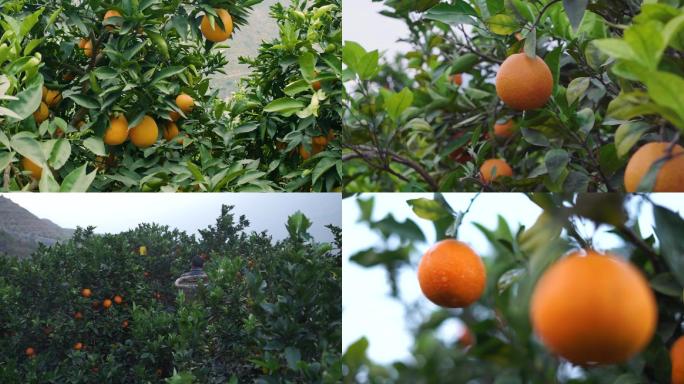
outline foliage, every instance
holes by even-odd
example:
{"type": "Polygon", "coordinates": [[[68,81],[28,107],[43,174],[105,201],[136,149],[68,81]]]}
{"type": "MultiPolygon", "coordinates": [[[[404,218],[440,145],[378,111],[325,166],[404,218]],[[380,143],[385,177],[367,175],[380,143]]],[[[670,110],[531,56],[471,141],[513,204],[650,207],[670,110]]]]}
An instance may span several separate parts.
{"type": "MultiPolygon", "coordinates": [[[[307,225],[299,225],[290,238],[274,242],[267,233],[246,232],[249,222],[244,216],[235,217],[230,206],[224,206],[216,224],[202,231],[198,237],[155,224],[141,224],[135,229],[119,234],[96,235],[92,228],[78,229],[71,240],[48,248],[43,246],[29,259],[22,261],[9,257],[0,258],[0,380],[4,383],[24,383],[161,382],[164,378],[173,383],[213,383],[262,382],[266,383],[333,382],[341,376],[339,363],[341,332],[339,295],[341,271],[339,243],[318,243],[307,237],[307,225]],[[191,301],[173,287],[173,281],[189,268],[191,257],[203,254],[209,281],[191,301]],[[107,309],[92,304],[120,294],[124,301],[107,309]],[[23,353],[27,347],[35,348],[36,356],[29,358],[23,353]],[[81,290],[86,287],[92,290],[92,298],[81,297],[81,290]],[[71,348],[79,341],[85,346],[80,352],[71,348]],[[140,255],[140,245],[147,248],[146,255],[140,255]]],[[[289,220],[300,224],[308,221],[300,212],[289,220]]]]}
{"type": "MultiPolygon", "coordinates": [[[[411,45],[411,50],[381,61],[378,51],[368,52],[357,43],[345,42],[343,60],[346,66],[344,79],[351,89],[345,116],[345,184],[348,192],[377,190],[418,191],[508,190],[570,192],[623,190],[623,172],[630,153],[646,141],[679,142],[684,111],[678,91],[684,83],[681,58],[684,18],[681,1],[572,1],[546,0],[533,2],[457,0],[449,2],[414,2],[386,0],[383,15],[403,21],[411,34],[402,39],[411,45]],[[494,84],[498,67],[507,56],[523,51],[529,55],[540,55],[551,69],[554,83],[552,98],[543,108],[521,112],[512,110],[498,100],[494,84]],[[480,166],[487,158],[503,158],[512,166],[514,175],[491,184],[483,183],[478,176],[480,166]],[[493,127],[497,121],[503,122],[511,118],[516,122],[517,132],[511,137],[495,137],[493,127]],[[451,75],[466,73],[467,83],[460,86],[453,83],[451,75]]],[[[653,177],[642,187],[645,191],[653,188],[653,177]]]]}
{"type": "MultiPolygon", "coordinates": [[[[292,178],[308,172],[299,157],[277,172],[280,157],[262,157],[263,145],[251,131],[263,132],[269,124],[261,121],[254,123],[217,96],[219,91],[210,88],[211,76],[224,70],[228,63],[220,49],[227,44],[207,42],[198,28],[203,15],[215,15],[216,8],[226,8],[232,16],[236,35],[245,23],[251,8],[262,0],[237,1],[231,0],[118,1],[112,3],[94,0],[78,4],[68,0],[1,0],[0,46],[1,82],[1,94],[19,98],[2,105],[1,113],[6,116],[0,123],[0,167],[7,175],[3,188],[11,190],[72,191],[193,191],[307,189],[304,182],[291,186],[292,178]],[[151,147],[139,148],[130,143],[106,147],[102,139],[112,115],[124,113],[130,127],[135,127],[147,114],[155,119],[161,136],[169,123],[179,117],[180,135],[175,139],[159,138],[151,147]],[[38,124],[30,115],[40,107],[42,86],[61,92],[62,100],[50,106],[50,118],[38,124]],[[43,172],[40,180],[32,180],[16,163],[24,156],[50,172],[43,172]],[[183,113],[174,100],[182,92],[194,98],[195,109],[183,113]],[[114,9],[122,15],[103,20],[104,13],[114,9]],[[81,48],[82,38],[92,42],[92,50],[81,48]]],[[[306,13],[307,22],[289,26],[297,49],[321,53],[324,48],[312,45],[324,39],[299,40],[321,23],[339,18],[332,10],[319,18],[313,16],[328,2],[320,1],[314,5],[296,1],[289,10],[277,4],[275,14],[283,21],[284,15],[297,11],[306,13]]],[[[258,80],[279,91],[288,84],[273,83],[273,77],[256,77],[244,88],[249,92],[258,80]]],[[[334,180],[317,187],[319,191],[335,185],[334,180]]],[[[325,71],[320,76],[336,77],[334,72],[325,71]]],[[[263,94],[264,100],[271,101],[272,95],[263,94]]],[[[332,83],[326,92],[333,93],[332,83]]]]}
{"type": "Polygon", "coordinates": [[[437,240],[458,236],[458,228],[465,213],[452,208],[440,193],[433,198],[420,198],[407,201],[416,216],[399,223],[390,216],[378,220],[372,219],[374,198],[358,197],[361,213],[360,222],[376,232],[382,240],[351,256],[351,261],[364,267],[381,267],[387,270],[393,298],[401,302],[411,316],[410,329],[414,338],[410,359],[385,366],[373,362],[367,355],[369,341],[363,338],[350,345],[343,355],[343,364],[346,375],[344,382],[377,383],[489,383],[493,382],[530,383],[545,383],[670,382],[670,365],[668,348],[682,333],[682,294],[684,283],[682,272],[681,241],[675,237],[684,227],[684,220],[678,214],[651,202],[648,195],[590,194],[570,195],[530,194],[529,198],[544,210],[533,226],[514,228],[500,216],[496,228],[490,228],[474,223],[488,241],[492,253],[484,256],[488,277],[486,292],[477,303],[464,309],[437,309],[424,298],[414,302],[406,302],[396,281],[400,272],[415,271],[420,250],[424,250],[425,235],[416,224],[416,219],[428,219],[434,224],[437,240]],[[659,309],[659,320],[657,332],[645,350],[627,363],[618,365],[579,367],[552,355],[533,334],[529,319],[529,299],[538,278],[547,267],[571,249],[590,248],[593,240],[581,236],[577,226],[591,222],[617,235],[622,242],[614,249],[601,250],[625,257],[647,277],[656,296],[659,309]],[[457,334],[451,341],[437,335],[438,328],[448,319],[460,319],[475,337],[471,345],[460,343],[457,334]],[[637,228],[647,208],[652,208],[655,223],[653,231],[656,235],[643,238],[637,228]]]}

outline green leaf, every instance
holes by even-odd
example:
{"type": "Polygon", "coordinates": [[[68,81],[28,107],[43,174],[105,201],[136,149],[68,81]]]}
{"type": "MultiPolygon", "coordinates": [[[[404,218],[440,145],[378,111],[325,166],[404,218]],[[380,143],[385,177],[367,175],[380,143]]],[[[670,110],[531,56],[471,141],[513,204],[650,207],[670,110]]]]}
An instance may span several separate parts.
{"type": "Polygon", "coordinates": [[[575,101],[580,101],[585,94],[590,84],[590,77],[580,77],[572,80],[568,86],[566,92],[566,96],[568,103],[568,105],[572,105],[575,101]]]}
{"type": "Polygon", "coordinates": [[[298,94],[309,90],[309,83],[304,79],[299,79],[287,85],[283,90],[285,94],[292,97],[298,94]]]}
{"type": "Polygon", "coordinates": [[[288,367],[292,370],[297,370],[298,366],[297,365],[298,363],[301,359],[301,352],[296,348],[290,347],[286,347],[284,353],[288,367]]]}
{"type": "Polygon", "coordinates": [[[624,40],[630,47],[634,54],[634,60],[638,62],[648,69],[653,70],[657,69],[666,45],[661,32],[662,28],[662,24],[656,21],[652,21],[647,23],[633,25],[624,32],[624,40]]]}
{"type": "Polygon", "coordinates": [[[170,66],[172,67],[167,67],[158,72],[152,80],[151,79],[150,85],[154,85],[160,81],[174,76],[181,73],[185,70],[185,67],[177,66],[170,66]]]}
{"type": "Polygon", "coordinates": [[[454,60],[450,70],[450,74],[456,74],[466,72],[472,69],[476,64],[480,62],[480,57],[472,53],[467,53],[458,57],[454,60]]]}
{"type": "Polygon", "coordinates": [[[449,212],[444,208],[444,206],[437,201],[431,199],[423,198],[416,199],[407,200],[407,202],[412,208],[412,209],[416,215],[424,219],[432,221],[437,221],[449,216],[449,212]]]}
{"type": "Polygon", "coordinates": [[[166,41],[161,34],[150,30],[145,30],[145,33],[151,38],[153,42],[157,47],[159,51],[166,60],[170,60],[168,45],[166,41]]]}
{"type": "Polygon", "coordinates": [[[660,250],[673,275],[674,275],[680,285],[684,286],[684,242],[681,241],[681,237],[684,232],[684,220],[676,213],[659,205],[654,205],[653,210],[655,225],[654,231],[660,242],[660,250]]]}
{"type": "Polygon", "coordinates": [[[334,158],[328,157],[324,157],[317,163],[312,173],[312,179],[311,184],[315,184],[319,177],[321,177],[324,173],[335,165],[336,161],[334,158]]]}
{"type": "Polygon", "coordinates": [[[649,124],[642,122],[628,122],[620,125],[616,131],[615,136],[615,145],[617,150],[617,154],[620,158],[626,156],[634,145],[638,142],[641,137],[649,128],[649,124]]]}
{"type": "Polygon", "coordinates": [[[486,23],[491,32],[500,35],[509,35],[520,29],[520,26],[517,21],[514,17],[506,14],[498,14],[488,19],[486,23]]]}
{"type": "MultiPolygon", "coordinates": [[[[650,75],[645,82],[648,89],[649,96],[658,104],[676,111],[680,119],[684,120],[684,92],[681,91],[684,89],[684,78],[678,76],[670,73],[658,71],[650,75]]],[[[684,129],[681,125],[679,129],[684,129]]]]}
{"type": "Polygon", "coordinates": [[[636,59],[636,55],[629,44],[625,41],[621,39],[611,38],[606,39],[600,39],[592,41],[592,44],[600,50],[613,57],[628,60],[632,60],[636,59]]]}
{"type": "Polygon", "coordinates": [[[99,109],[100,106],[97,100],[91,97],[83,95],[77,94],[71,94],[64,97],[74,100],[74,101],[78,105],[88,109],[99,109]]]}
{"type": "Polygon", "coordinates": [[[64,179],[60,188],[60,192],[86,192],[95,178],[97,171],[95,170],[89,174],[86,173],[86,168],[87,164],[83,164],[83,165],[75,169],[68,174],[64,179]]]}
{"type": "Polygon", "coordinates": [[[60,187],[53,175],[51,171],[48,169],[43,168],[42,174],[39,183],[39,192],[60,192],[60,187]]]}
{"type": "Polygon", "coordinates": [[[307,81],[311,81],[315,76],[315,67],[316,61],[314,55],[310,52],[306,52],[299,56],[299,61],[300,71],[302,75],[307,81]]]}
{"type": "Polygon", "coordinates": [[[48,164],[55,169],[59,169],[66,164],[71,154],[71,146],[68,140],[62,138],[57,140],[54,144],[48,160],[48,164]]]}
{"type": "Polygon", "coordinates": [[[572,27],[576,33],[581,23],[586,9],[588,4],[588,0],[563,0],[563,5],[572,27]]]}
{"type": "Polygon", "coordinates": [[[7,102],[7,108],[19,116],[19,119],[9,119],[16,121],[24,120],[33,114],[40,106],[42,95],[43,78],[40,74],[32,78],[32,79],[25,89],[15,95],[17,99],[7,102]]]}
{"type": "Polygon", "coordinates": [[[389,92],[383,93],[384,101],[384,105],[388,115],[393,121],[398,121],[402,113],[412,104],[413,100],[413,94],[408,87],[404,87],[399,93],[389,92]]]}
{"type": "Polygon", "coordinates": [[[548,173],[554,183],[559,179],[568,164],[570,159],[568,154],[565,150],[559,149],[552,149],[546,153],[544,160],[548,173]]]}
{"type": "Polygon", "coordinates": [[[14,152],[0,152],[0,174],[13,160],[14,162],[14,152]]]}
{"type": "Polygon", "coordinates": [[[89,150],[93,153],[99,156],[106,156],[106,152],[104,143],[102,139],[103,138],[91,136],[83,141],[84,147],[89,150]]]}
{"type": "Polygon", "coordinates": [[[477,17],[477,14],[473,8],[463,1],[459,0],[452,4],[441,3],[433,7],[424,14],[424,18],[438,21],[452,25],[469,24],[475,24],[473,17],[477,17]]]}
{"type": "Polygon", "coordinates": [[[264,112],[270,112],[279,114],[288,117],[297,112],[301,110],[305,105],[304,103],[298,100],[293,99],[285,97],[278,99],[274,100],[264,107],[264,112]]]}
{"type": "Polygon", "coordinates": [[[14,136],[11,140],[10,144],[12,148],[22,156],[28,158],[37,165],[45,168],[47,159],[45,155],[39,142],[32,138],[28,137],[22,137],[14,136]]]}

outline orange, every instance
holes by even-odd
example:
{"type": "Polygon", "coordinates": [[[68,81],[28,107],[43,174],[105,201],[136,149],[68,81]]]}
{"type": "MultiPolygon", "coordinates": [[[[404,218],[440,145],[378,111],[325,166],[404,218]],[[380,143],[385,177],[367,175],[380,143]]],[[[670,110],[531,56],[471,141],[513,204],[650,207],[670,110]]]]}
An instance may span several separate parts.
{"type": "Polygon", "coordinates": [[[92,293],[92,291],[88,288],[84,288],[81,292],[82,296],[86,298],[87,298],[91,297],[92,293]]]}
{"type": "Polygon", "coordinates": [[[176,105],[186,114],[190,113],[194,107],[194,101],[192,97],[184,93],[180,93],[176,98],[176,105]]]}
{"type": "Polygon", "coordinates": [[[530,110],[539,108],[545,105],[551,96],[553,85],[553,78],[550,70],[548,66],[541,58],[537,56],[533,59],[528,56],[524,53],[510,55],[501,65],[496,76],[496,88],[497,94],[505,104],[514,109],[519,110],[530,110]]]}
{"type": "Polygon", "coordinates": [[[328,140],[326,136],[316,136],[312,138],[312,151],[313,155],[314,155],[323,151],[327,145],[328,144],[328,140]]]}
{"type": "Polygon", "coordinates": [[[316,91],[320,90],[321,88],[321,82],[317,80],[312,83],[312,88],[316,91]]]}
{"type": "Polygon", "coordinates": [[[424,295],[432,302],[443,307],[456,308],[466,307],[478,300],[484,291],[486,283],[486,272],[484,264],[481,259],[468,245],[454,239],[447,239],[434,244],[421,258],[418,268],[418,278],[420,287],[424,295]]]}
{"type": "Polygon", "coordinates": [[[121,304],[123,300],[121,296],[120,295],[116,295],[113,300],[116,304],[121,304]]]}
{"type": "Polygon", "coordinates": [[[31,175],[31,177],[37,180],[41,178],[42,174],[42,167],[36,164],[28,158],[24,157],[21,161],[22,166],[25,171],[29,171],[31,175]]]}
{"type": "Polygon", "coordinates": [[[61,93],[57,90],[51,90],[44,87],[43,100],[46,104],[49,107],[53,107],[57,105],[62,99],[61,93]]]}
{"type": "Polygon", "coordinates": [[[79,320],[83,318],[83,316],[81,312],[76,312],[73,317],[78,320],[79,320]]]}
{"type": "Polygon", "coordinates": [[[34,118],[37,124],[39,124],[48,119],[49,115],[49,110],[47,105],[45,102],[41,102],[38,109],[33,113],[34,118]]]}
{"type": "MultiPolygon", "coordinates": [[[[104,21],[111,17],[122,17],[122,16],[118,11],[114,10],[110,10],[105,13],[103,20],[104,21]]],[[[106,29],[110,31],[114,29],[115,26],[111,25],[107,25],[106,28],[106,29]]]]}
{"type": "Polygon", "coordinates": [[[129,324],[128,320],[124,320],[123,322],[122,320],[122,328],[128,328],[129,324]]]}
{"type": "Polygon", "coordinates": [[[92,41],[88,39],[84,44],[83,47],[84,52],[85,56],[89,57],[89,58],[93,56],[93,46],[92,41]]]}
{"type": "Polygon", "coordinates": [[[125,142],[128,137],[128,122],[125,115],[121,114],[116,116],[110,116],[110,124],[106,131],[103,139],[105,144],[110,145],[119,145],[125,142]]]}
{"type": "Polygon", "coordinates": [[[307,149],[305,148],[303,144],[299,146],[299,153],[303,160],[307,160],[309,159],[311,155],[307,149]]]}
{"type": "Polygon", "coordinates": [[[534,330],[546,346],[554,353],[578,365],[595,364],[614,364],[626,361],[639,352],[650,342],[657,326],[657,308],[654,295],[641,272],[629,263],[615,256],[589,250],[584,254],[575,252],[554,264],[542,275],[535,288],[531,299],[530,316],[534,330]]]}
{"type": "MultiPolygon", "coordinates": [[[[666,156],[670,143],[664,142],[652,142],[644,145],[635,152],[630,159],[625,170],[624,179],[625,188],[627,192],[636,192],[641,180],[645,176],[656,161],[666,156]]],[[[684,167],[684,147],[677,144],[672,149],[672,153],[673,157],[663,163],[656,177],[656,181],[653,187],[653,192],[684,192],[684,175],[681,171],[684,167]]]]}
{"type": "Polygon", "coordinates": [[[170,141],[174,138],[179,135],[179,129],[176,123],[172,122],[169,122],[163,132],[163,136],[165,140],[170,141]]]}
{"type": "Polygon", "coordinates": [[[174,111],[170,111],[172,112],[169,112],[169,116],[171,120],[171,121],[176,122],[181,116],[178,112],[174,111]]]}
{"type": "Polygon", "coordinates": [[[73,349],[76,350],[82,350],[83,346],[84,345],[80,342],[78,342],[74,344],[73,349]]]}
{"type": "Polygon", "coordinates": [[[78,45],[80,49],[85,49],[86,46],[89,41],[89,39],[85,38],[81,38],[78,45]]]}
{"type": "Polygon", "coordinates": [[[505,160],[499,159],[489,159],[484,161],[480,168],[480,176],[481,180],[485,183],[490,183],[494,180],[498,178],[503,176],[508,177],[512,177],[513,173],[511,168],[505,160]]]}
{"type": "Polygon", "coordinates": [[[34,348],[30,347],[28,347],[27,349],[26,347],[25,354],[29,357],[33,357],[35,355],[35,351],[34,348]]]}
{"type": "Polygon", "coordinates": [[[112,300],[108,299],[105,299],[103,302],[103,307],[106,309],[110,308],[112,305],[112,300]]]}
{"type": "Polygon", "coordinates": [[[494,133],[496,137],[502,138],[506,138],[510,137],[514,134],[515,124],[512,119],[508,119],[505,123],[496,123],[494,126],[494,133]]]}
{"type": "Polygon", "coordinates": [[[451,76],[451,81],[456,85],[461,86],[463,81],[462,74],[460,73],[458,73],[451,76]]]}
{"type": "Polygon", "coordinates": [[[212,28],[208,15],[206,15],[202,18],[200,30],[207,40],[214,42],[221,42],[227,40],[231,36],[233,29],[233,24],[231,15],[224,9],[215,9],[216,12],[223,24],[224,28],[221,28],[217,20],[214,20],[214,28],[212,28]]]}
{"type": "Polygon", "coordinates": [[[140,123],[136,126],[130,129],[129,134],[130,139],[133,144],[137,147],[141,148],[145,148],[150,146],[154,144],[157,140],[159,134],[157,125],[153,118],[149,116],[145,116],[140,123]]]}
{"type": "Polygon", "coordinates": [[[465,349],[470,347],[474,345],[475,343],[475,339],[473,334],[470,329],[466,327],[463,334],[462,334],[458,340],[458,344],[465,349]]]}
{"type": "Polygon", "coordinates": [[[670,355],[672,371],[672,384],[684,384],[684,336],[680,336],[675,342],[672,346],[670,350],[670,355]]]}

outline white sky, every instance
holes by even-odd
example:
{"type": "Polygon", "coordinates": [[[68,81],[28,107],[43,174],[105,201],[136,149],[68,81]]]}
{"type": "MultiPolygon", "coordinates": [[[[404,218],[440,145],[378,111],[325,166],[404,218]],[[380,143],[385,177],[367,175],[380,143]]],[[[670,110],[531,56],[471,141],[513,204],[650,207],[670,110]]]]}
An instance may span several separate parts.
{"type": "MultiPolygon", "coordinates": [[[[342,200],[343,213],[343,350],[363,336],[369,339],[369,356],[373,361],[385,364],[399,360],[409,360],[413,339],[407,328],[403,305],[391,298],[386,272],[382,267],[364,268],[350,262],[349,257],[358,251],[380,243],[381,239],[366,226],[357,223],[360,212],[355,197],[342,200]]],[[[542,210],[522,194],[487,193],[478,197],[459,230],[459,239],[467,243],[479,254],[485,256],[490,252],[489,244],[482,233],[471,224],[477,222],[489,229],[495,229],[498,215],[503,216],[514,232],[520,224],[530,227],[542,210]]],[[[391,212],[400,223],[410,216],[426,233],[427,241],[420,250],[420,254],[435,241],[434,227],[431,222],[417,217],[406,203],[407,200],[419,197],[432,198],[432,194],[376,194],[373,218],[380,219],[391,212]]],[[[423,298],[413,268],[404,268],[400,271],[398,284],[404,300],[410,302],[422,300],[428,308],[437,308],[423,298]]],[[[684,211],[684,201],[679,194],[651,195],[653,201],[676,211],[684,211]]],[[[618,238],[611,234],[602,231],[593,237],[593,243],[596,249],[609,249],[620,245],[618,238]]],[[[473,195],[464,193],[445,194],[447,201],[457,210],[465,209],[473,195]]],[[[652,233],[653,219],[649,204],[644,206],[639,219],[642,234],[652,233]]],[[[447,324],[438,331],[438,335],[452,340],[461,333],[460,325],[455,321],[447,324]]],[[[585,237],[592,237],[592,226],[579,229],[585,237]]],[[[414,262],[421,255],[413,255],[414,262]]]]}
{"type": "Polygon", "coordinates": [[[409,44],[396,42],[399,38],[408,36],[409,31],[405,24],[400,20],[386,17],[378,13],[384,8],[382,2],[374,3],[369,0],[343,0],[343,41],[355,41],[369,51],[377,49],[381,52],[390,52],[392,56],[397,52],[405,51],[411,48],[409,44]]]}
{"type": "Polygon", "coordinates": [[[64,228],[85,227],[89,225],[97,226],[96,233],[117,233],[134,228],[140,223],[157,223],[180,229],[195,235],[198,230],[214,224],[219,215],[222,204],[235,205],[234,213],[238,216],[243,213],[250,222],[250,230],[258,231],[267,230],[276,240],[287,237],[286,223],[287,217],[298,210],[302,211],[313,223],[310,232],[318,241],[330,241],[333,237],[324,226],[328,224],[341,225],[341,194],[331,193],[154,193],[149,194],[139,193],[32,193],[11,193],[1,195],[10,199],[40,218],[46,218],[64,228]]]}

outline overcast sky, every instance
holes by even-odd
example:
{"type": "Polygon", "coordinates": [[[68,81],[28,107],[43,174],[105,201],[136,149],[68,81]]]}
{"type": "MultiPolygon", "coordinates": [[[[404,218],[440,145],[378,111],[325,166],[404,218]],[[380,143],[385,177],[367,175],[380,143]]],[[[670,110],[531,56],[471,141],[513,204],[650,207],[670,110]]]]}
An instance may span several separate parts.
{"type": "Polygon", "coordinates": [[[332,193],[203,193],[85,193],[81,194],[69,193],[64,194],[34,193],[11,193],[1,195],[10,199],[40,218],[46,218],[65,228],[84,227],[90,225],[97,226],[96,233],[117,233],[134,228],[140,223],[155,223],[168,225],[192,234],[213,224],[219,215],[222,204],[235,205],[234,213],[243,214],[251,221],[250,230],[258,231],[267,230],[276,239],[282,239],[288,236],[285,226],[287,217],[298,210],[302,211],[313,223],[310,233],[319,241],[329,241],[333,238],[324,226],[328,224],[341,225],[341,213],[340,194],[332,193]]]}
{"type": "MultiPolygon", "coordinates": [[[[349,257],[358,251],[380,243],[380,238],[365,225],[357,223],[360,212],[355,198],[343,199],[343,350],[364,335],[370,340],[369,355],[373,361],[385,364],[399,360],[410,359],[413,340],[408,329],[403,305],[390,297],[386,271],[382,267],[364,268],[349,261],[349,257]]],[[[496,228],[498,214],[503,216],[515,232],[520,223],[528,227],[534,223],[542,210],[522,194],[488,193],[478,197],[459,230],[459,239],[469,244],[479,255],[486,256],[490,251],[488,241],[472,223],[477,222],[490,229],[496,228]]],[[[434,226],[429,221],[418,218],[407,204],[407,200],[419,197],[432,198],[432,194],[396,194],[376,194],[373,218],[377,220],[391,212],[400,223],[410,216],[422,229],[427,238],[427,243],[422,245],[416,257],[423,253],[435,240],[434,226]]],[[[421,295],[415,271],[411,268],[403,268],[399,274],[398,284],[405,300],[411,303],[421,299],[427,307],[437,308],[421,295]]],[[[655,202],[676,211],[684,212],[684,201],[679,194],[658,194],[650,196],[655,202]]],[[[621,243],[617,237],[603,230],[592,238],[595,249],[602,250],[618,247],[621,243]]],[[[455,320],[448,320],[437,332],[438,337],[452,341],[462,333],[461,325],[455,320]]],[[[445,194],[447,201],[457,210],[465,209],[473,195],[464,193],[445,194]]],[[[639,220],[641,231],[647,235],[652,233],[653,215],[649,205],[644,205],[639,220]]],[[[594,226],[589,225],[579,229],[584,237],[591,237],[594,226]]]]}
{"type": "Polygon", "coordinates": [[[408,36],[409,32],[408,28],[402,21],[384,16],[378,13],[386,7],[380,2],[373,3],[369,0],[343,0],[343,41],[354,41],[362,45],[365,49],[370,51],[376,49],[382,52],[394,53],[410,49],[410,45],[405,43],[397,43],[398,38],[408,36]]]}

